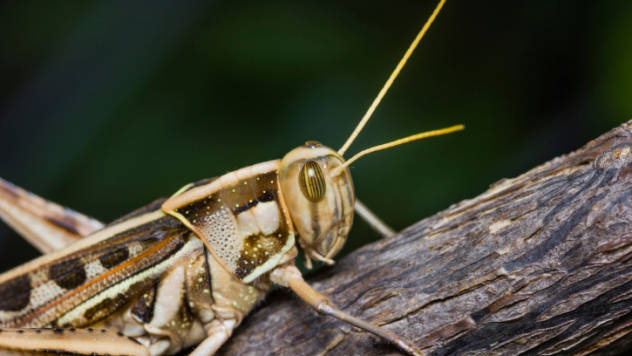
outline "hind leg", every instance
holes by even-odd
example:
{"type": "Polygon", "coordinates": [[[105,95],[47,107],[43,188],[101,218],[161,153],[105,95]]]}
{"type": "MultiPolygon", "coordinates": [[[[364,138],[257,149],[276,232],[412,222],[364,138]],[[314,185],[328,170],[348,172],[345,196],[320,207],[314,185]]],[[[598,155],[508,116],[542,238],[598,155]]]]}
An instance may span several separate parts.
{"type": "Polygon", "coordinates": [[[103,227],[101,222],[42,198],[10,183],[0,178],[0,218],[10,226],[41,252],[45,254],[65,247],[75,241],[103,227]]]}
{"type": "Polygon", "coordinates": [[[54,328],[56,329],[1,329],[0,336],[0,355],[33,355],[52,354],[93,355],[117,355],[150,356],[150,350],[134,339],[112,330],[87,328],[83,329],[67,328],[69,329],[54,328]]]}

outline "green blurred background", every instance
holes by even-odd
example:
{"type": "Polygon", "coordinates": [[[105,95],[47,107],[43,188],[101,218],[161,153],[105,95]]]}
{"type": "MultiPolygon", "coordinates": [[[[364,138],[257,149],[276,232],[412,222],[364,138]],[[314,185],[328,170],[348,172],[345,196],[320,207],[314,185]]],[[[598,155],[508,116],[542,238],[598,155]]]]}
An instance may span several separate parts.
{"type": "MultiPolygon", "coordinates": [[[[25,188],[106,222],[162,196],[168,196],[186,183],[278,157],[309,138],[339,148],[357,122],[434,6],[436,1],[348,1],[344,2],[248,1],[151,1],[70,2],[13,1],[0,4],[0,176],[25,188]]],[[[420,131],[464,123],[467,131],[378,153],[352,165],[358,197],[398,230],[455,203],[483,192],[494,181],[519,174],[558,155],[576,149],[589,140],[632,117],[632,1],[564,1],[536,0],[525,2],[493,1],[450,1],[350,152],[420,131]]],[[[5,269],[38,255],[3,224],[0,228],[1,270],[5,269]]],[[[358,220],[344,253],[379,238],[358,220]]]]}

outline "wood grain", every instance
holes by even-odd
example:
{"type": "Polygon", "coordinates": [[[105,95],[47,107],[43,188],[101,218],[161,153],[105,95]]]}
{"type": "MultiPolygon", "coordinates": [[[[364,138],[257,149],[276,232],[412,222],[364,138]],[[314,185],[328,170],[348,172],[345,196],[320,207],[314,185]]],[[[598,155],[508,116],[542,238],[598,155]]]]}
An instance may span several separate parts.
{"type": "MultiPolygon", "coordinates": [[[[554,159],[515,178],[498,181],[479,197],[464,201],[421,221],[395,236],[364,247],[341,260],[333,267],[323,269],[308,280],[316,289],[325,293],[345,311],[388,328],[408,338],[430,355],[614,354],[629,347],[632,337],[632,121],[597,138],[575,152],[554,159]]],[[[272,293],[265,305],[248,317],[219,353],[225,355],[347,355],[377,355],[398,353],[393,347],[376,338],[330,318],[321,317],[285,290],[272,293]]]]}

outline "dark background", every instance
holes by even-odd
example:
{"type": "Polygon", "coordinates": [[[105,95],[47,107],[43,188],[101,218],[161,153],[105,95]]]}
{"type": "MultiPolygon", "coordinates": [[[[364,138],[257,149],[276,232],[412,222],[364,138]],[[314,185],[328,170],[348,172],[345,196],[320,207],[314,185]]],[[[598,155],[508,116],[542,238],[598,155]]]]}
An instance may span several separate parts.
{"type": "MultiPolygon", "coordinates": [[[[435,5],[435,1],[358,1],[334,2],[256,1],[226,2],[158,0],[131,2],[121,0],[97,3],[17,1],[0,4],[0,176],[41,195],[107,222],[160,196],[168,196],[184,184],[283,155],[306,140],[318,140],[337,149],[343,143],[435,5]]],[[[420,131],[462,123],[468,128],[462,133],[396,148],[358,161],[352,168],[358,197],[399,230],[458,201],[475,196],[497,180],[519,174],[558,155],[576,149],[599,134],[632,118],[632,2],[626,1],[450,1],[350,152],[420,131]]],[[[38,254],[2,224],[0,228],[0,266],[3,271],[38,254]]],[[[358,220],[344,252],[354,249],[379,237],[358,220]]]]}

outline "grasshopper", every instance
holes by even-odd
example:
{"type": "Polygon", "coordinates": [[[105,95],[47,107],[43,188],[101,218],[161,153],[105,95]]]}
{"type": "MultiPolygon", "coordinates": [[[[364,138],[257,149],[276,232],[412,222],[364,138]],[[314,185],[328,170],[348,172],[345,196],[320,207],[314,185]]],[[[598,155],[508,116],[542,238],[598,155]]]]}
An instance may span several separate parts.
{"type": "Polygon", "coordinates": [[[388,237],[394,233],[356,199],[349,169],[350,164],[369,153],[428,137],[446,134],[463,129],[462,125],[421,133],[363,150],[346,161],[343,155],[360,132],[444,4],[441,0],[352,134],[338,151],[311,141],[290,151],[281,159],[256,164],[213,178],[186,185],[169,198],[158,200],[107,225],[29,193],[0,179],[0,216],[45,255],[0,275],[0,353],[27,355],[51,353],[102,355],[168,355],[196,346],[191,355],[212,355],[218,350],[244,318],[274,285],[288,287],[319,313],[333,317],[385,339],[410,355],[420,355],[414,344],[388,330],[347,314],[306,283],[294,262],[300,246],[310,269],[312,259],[330,264],[345,242],[356,212],[380,233],[388,237]]]}

